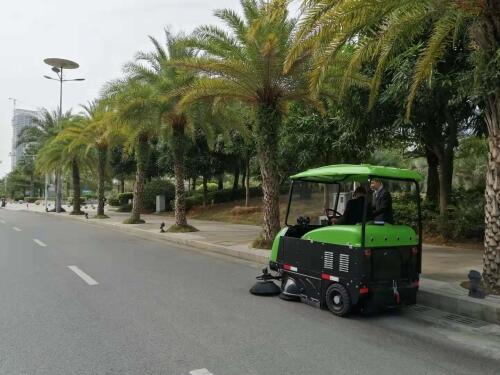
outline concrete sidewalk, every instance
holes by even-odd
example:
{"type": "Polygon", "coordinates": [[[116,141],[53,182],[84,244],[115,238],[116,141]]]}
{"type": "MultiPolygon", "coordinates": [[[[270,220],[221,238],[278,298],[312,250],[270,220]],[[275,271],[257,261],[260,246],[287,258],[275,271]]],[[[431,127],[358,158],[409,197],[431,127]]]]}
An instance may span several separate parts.
{"type": "MultiPolygon", "coordinates": [[[[500,324],[500,297],[488,296],[483,300],[479,300],[468,297],[467,291],[458,285],[467,278],[467,274],[471,269],[482,270],[482,251],[475,249],[459,248],[424,244],[421,285],[421,293],[419,293],[419,302],[452,313],[460,314],[494,323],[500,324]]],[[[145,238],[162,240],[190,246],[203,251],[209,251],[263,264],[268,264],[269,250],[251,248],[251,242],[261,233],[261,228],[257,226],[198,220],[192,220],[188,222],[200,231],[191,233],[160,233],[160,224],[164,222],[167,228],[174,223],[174,218],[170,216],[158,215],[141,215],[147,224],[128,225],[122,223],[130,214],[106,210],[109,219],[92,219],[96,211],[90,205],[83,209],[89,214],[89,220],[82,216],[72,216],[67,213],[60,214],[48,213],[86,222],[90,224],[107,226],[145,238]]],[[[31,204],[9,204],[7,209],[16,210],[26,210],[45,214],[44,207],[31,204]]]]}

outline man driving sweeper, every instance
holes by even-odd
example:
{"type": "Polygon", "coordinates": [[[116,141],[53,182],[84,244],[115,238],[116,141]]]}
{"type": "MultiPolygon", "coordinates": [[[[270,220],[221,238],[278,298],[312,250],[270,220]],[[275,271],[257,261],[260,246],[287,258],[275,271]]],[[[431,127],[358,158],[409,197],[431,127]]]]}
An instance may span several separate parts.
{"type": "Polygon", "coordinates": [[[393,218],[392,199],[391,195],[384,187],[382,181],[376,178],[372,178],[370,182],[370,187],[374,193],[374,206],[372,216],[373,220],[377,222],[385,222],[393,224],[394,220],[393,218]]]}

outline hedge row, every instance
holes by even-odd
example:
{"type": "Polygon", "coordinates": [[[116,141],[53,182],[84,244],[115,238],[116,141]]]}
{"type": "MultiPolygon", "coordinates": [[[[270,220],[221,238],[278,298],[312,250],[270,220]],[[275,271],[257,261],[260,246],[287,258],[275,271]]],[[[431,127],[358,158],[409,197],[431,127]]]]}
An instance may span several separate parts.
{"type": "MultiPolygon", "coordinates": [[[[144,198],[144,208],[155,208],[157,195],[165,195],[166,201],[171,205],[166,207],[167,210],[173,209],[175,204],[175,189],[172,183],[162,180],[154,180],[147,183],[145,187],[144,198]]],[[[209,204],[223,203],[232,201],[245,199],[246,194],[246,190],[242,188],[233,191],[232,187],[223,190],[209,191],[207,195],[207,199],[209,204]]],[[[112,206],[123,206],[128,205],[129,200],[133,199],[133,192],[120,193],[117,197],[110,197],[107,202],[112,206]]],[[[203,193],[199,191],[195,191],[186,197],[186,209],[188,210],[195,206],[203,205],[203,193]]],[[[250,197],[259,197],[263,195],[261,186],[250,187],[250,197]]],[[[280,194],[286,194],[289,190],[289,186],[285,185],[280,187],[280,194]]]]}
{"type": "MultiPolygon", "coordinates": [[[[209,192],[208,191],[207,198],[208,204],[213,204],[229,202],[234,200],[238,200],[245,199],[246,191],[243,187],[234,191],[231,188],[209,192]]],[[[188,210],[195,206],[203,205],[203,193],[196,192],[186,198],[186,210],[188,210]]],[[[250,187],[250,197],[260,197],[263,195],[262,188],[259,186],[255,187],[250,187]]],[[[289,186],[284,185],[280,187],[280,194],[286,194],[289,190],[289,186]]],[[[174,207],[174,201],[171,202],[171,207],[174,207]]]]}
{"type": "MultiPolygon", "coordinates": [[[[451,201],[446,215],[440,215],[438,207],[427,202],[422,202],[422,219],[423,231],[427,234],[441,236],[445,239],[452,240],[476,239],[482,242],[484,235],[484,194],[480,191],[466,191],[457,189],[453,191],[451,201]]],[[[393,195],[393,203],[394,215],[396,222],[407,224],[417,227],[417,208],[414,195],[409,194],[393,195]]]]}
{"type": "Polygon", "coordinates": [[[30,203],[34,203],[39,200],[43,200],[45,198],[39,197],[24,197],[24,202],[30,203]]]}
{"type": "MultiPolygon", "coordinates": [[[[164,195],[167,203],[174,199],[175,193],[175,188],[173,184],[169,181],[163,180],[153,180],[146,183],[144,189],[144,195],[143,204],[144,208],[150,209],[154,209],[156,206],[156,196],[160,195],[164,195]]],[[[126,192],[117,195],[119,196],[113,196],[108,199],[108,203],[112,206],[121,206],[128,205],[133,199],[133,192],[126,192]]]]}

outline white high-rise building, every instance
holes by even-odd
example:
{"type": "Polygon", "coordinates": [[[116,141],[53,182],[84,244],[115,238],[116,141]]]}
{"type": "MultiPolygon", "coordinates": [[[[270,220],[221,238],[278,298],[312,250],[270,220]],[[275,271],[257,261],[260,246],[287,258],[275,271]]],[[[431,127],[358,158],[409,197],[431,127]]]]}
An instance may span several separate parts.
{"type": "Polygon", "coordinates": [[[33,120],[39,116],[39,112],[35,111],[28,110],[22,109],[14,109],[14,115],[12,119],[13,134],[12,138],[11,161],[11,171],[15,168],[20,159],[22,158],[26,145],[17,145],[19,136],[22,130],[26,127],[33,126],[33,120]]]}

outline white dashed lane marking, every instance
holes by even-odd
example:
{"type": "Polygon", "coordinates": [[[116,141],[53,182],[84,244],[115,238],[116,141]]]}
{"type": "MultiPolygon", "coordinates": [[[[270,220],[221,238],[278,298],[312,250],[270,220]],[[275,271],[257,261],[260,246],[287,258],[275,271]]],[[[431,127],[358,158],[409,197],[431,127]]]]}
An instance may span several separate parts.
{"type": "Polygon", "coordinates": [[[33,241],[37,244],[42,247],[47,247],[47,245],[41,241],[37,239],[33,239],[33,241]]]}
{"type": "Polygon", "coordinates": [[[17,227],[13,227],[13,230],[18,231],[18,232],[23,231],[21,229],[17,227]]]}
{"type": "Polygon", "coordinates": [[[67,267],[76,274],[82,279],[89,285],[91,286],[96,285],[98,285],[98,282],[91,277],[76,266],[72,265],[67,267]]]}
{"type": "Polygon", "coordinates": [[[0,222],[1,224],[5,224],[6,223],[5,220],[1,219],[0,218],[0,222]]]}
{"type": "Polygon", "coordinates": [[[190,371],[189,374],[192,375],[214,375],[205,368],[202,369],[199,369],[190,371]]]}

